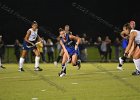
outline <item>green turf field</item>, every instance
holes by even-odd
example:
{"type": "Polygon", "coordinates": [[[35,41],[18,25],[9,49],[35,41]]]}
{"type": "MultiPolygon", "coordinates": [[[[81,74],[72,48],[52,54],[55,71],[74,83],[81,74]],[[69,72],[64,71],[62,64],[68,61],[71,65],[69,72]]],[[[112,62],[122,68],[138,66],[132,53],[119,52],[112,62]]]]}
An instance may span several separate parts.
{"type": "Polygon", "coordinates": [[[121,71],[116,70],[117,63],[86,63],[82,64],[82,68],[78,71],[76,68],[69,65],[68,67],[67,76],[66,76],[62,78],[58,77],[58,72],[59,72],[61,68],[59,67],[54,67],[53,64],[43,64],[39,65],[45,70],[41,72],[34,72],[33,69],[33,64],[25,64],[24,68],[26,72],[18,72],[17,69],[18,65],[16,64],[5,64],[3,65],[7,68],[5,70],[1,69],[0,70],[0,100],[139,100],[140,96],[140,76],[132,76],[130,72],[134,71],[134,67],[133,63],[127,63],[123,66],[125,70],[121,71]]]}

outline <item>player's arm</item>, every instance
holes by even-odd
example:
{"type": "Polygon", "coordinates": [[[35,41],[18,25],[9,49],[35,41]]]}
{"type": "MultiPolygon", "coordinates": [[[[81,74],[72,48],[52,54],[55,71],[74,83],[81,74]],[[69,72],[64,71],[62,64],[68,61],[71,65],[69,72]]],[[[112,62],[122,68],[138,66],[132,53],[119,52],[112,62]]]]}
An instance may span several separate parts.
{"type": "Polygon", "coordinates": [[[24,40],[32,45],[36,45],[35,44],[29,41],[29,37],[31,33],[31,32],[32,31],[28,30],[24,39],[24,40]]]}
{"type": "Polygon", "coordinates": [[[78,46],[81,42],[81,38],[78,37],[73,35],[70,35],[69,37],[71,40],[75,40],[76,42],[75,46],[75,50],[77,50],[78,46]]]}
{"type": "Polygon", "coordinates": [[[132,32],[130,35],[129,40],[129,42],[126,48],[125,53],[126,54],[128,54],[131,48],[135,38],[137,34],[136,32],[132,32]]]}
{"type": "Polygon", "coordinates": [[[136,45],[134,41],[133,42],[131,48],[129,51],[128,58],[129,58],[133,55],[136,45]]]}
{"type": "Polygon", "coordinates": [[[123,30],[120,34],[122,38],[128,39],[128,34],[127,36],[123,30]]]}

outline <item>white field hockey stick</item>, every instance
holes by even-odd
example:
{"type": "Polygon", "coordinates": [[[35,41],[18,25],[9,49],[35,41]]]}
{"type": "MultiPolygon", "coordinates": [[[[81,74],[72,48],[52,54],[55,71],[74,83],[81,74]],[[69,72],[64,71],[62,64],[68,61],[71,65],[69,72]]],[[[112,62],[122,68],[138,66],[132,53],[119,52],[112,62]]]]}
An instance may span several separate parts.
{"type": "Polygon", "coordinates": [[[40,41],[36,43],[34,44],[36,45],[28,46],[26,47],[30,48],[34,47],[40,43],[42,42],[40,41]]]}

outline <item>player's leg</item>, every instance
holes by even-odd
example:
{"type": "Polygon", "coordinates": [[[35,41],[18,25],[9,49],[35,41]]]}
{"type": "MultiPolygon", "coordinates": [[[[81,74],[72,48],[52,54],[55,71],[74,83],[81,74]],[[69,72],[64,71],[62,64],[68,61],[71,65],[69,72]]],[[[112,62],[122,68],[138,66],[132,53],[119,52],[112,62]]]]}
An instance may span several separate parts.
{"type": "Polygon", "coordinates": [[[140,75],[140,49],[138,45],[135,50],[133,55],[133,59],[136,69],[136,71],[131,74],[134,75],[140,75]]]}
{"type": "Polygon", "coordinates": [[[78,58],[78,55],[75,53],[73,56],[72,54],[72,58],[71,62],[73,66],[78,66],[78,69],[82,68],[81,67],[81,61],[80,61],[76,58],[78,58]]]}
{"type": "Polygon", "coordinates": [[[42,71],[42,70],[39,66],[40,56],[40,52],[36,49],[33,50],[33,51],[35,55],[35,71],[42,71]]]}
{"type": "Polygon", "coordinates": [[[60,77],[62,77],[66,75],[66,63],[68,59],[67,55],[66,54],[66,53],[63,54],[62,63],[62,70],[59,74],[60,77]]]}
{"type": "Polygon", "coordinates": [[[27,51],[26,50],[22,50],[22,52],[21,56],[19,60],[19,71],[24,71],[23,66],[25,59],[25,55],[26,57],[27,51]]]}

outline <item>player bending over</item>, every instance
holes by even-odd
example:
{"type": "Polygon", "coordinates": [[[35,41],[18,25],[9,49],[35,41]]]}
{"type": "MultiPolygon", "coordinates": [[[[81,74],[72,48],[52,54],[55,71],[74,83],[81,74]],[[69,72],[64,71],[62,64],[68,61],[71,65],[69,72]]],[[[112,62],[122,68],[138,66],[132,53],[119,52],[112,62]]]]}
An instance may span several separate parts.
{"type": "MultiPolygon", "coordinates": [[[[129,51],[128,56],[126,57],[122,56],[124,57],[119,57],[119,63],[117,67],[117,69],[122,70],[124,69],[122,68],[124,63],[125,62],[127,58],[131,58],[134,52],[135,46],[136,46],[135,42],[133,42],[130,50],[129,51]]],[[[130,34],[129,33],[125,33],[123,30],[121,33],[121,37],[128,40],[129,42],[129,36],[130,34]]],[[[130,21],[130,24],[129,22],[131,29],[132,32],[134,30],[136,26],[135,21],[130,21]]],[[[127,43],[127,45],[128,45],[128,44],[127,43]]]]}
{"type": "Polygon", "coordinates": [[[131,29],[129,22],[127,25],[126,23],[123,27],[123,32],[127,34],[131,34],[129,36],[129,42],[125,51],[124,56],[125,57],[127,57],[128,53],[129,55],[129,50],[130,52],[132,45],[133,47],[133,42],[135,42],[136,46],[134,46],[134,50],[132,56],[136,69],[137,70],[133,72],[132,75],[140,75],[140,31],[136,30],[131,30],[132,28],[131,29]]]}
{"type": "Polygon", "coordinates": [[[19,69],[20,73],[22,71],[24,71],[23,66],[23,65],[25,58],[26,55],[28,50],[32,50],[35,54],[35,67],[34,65],[35,69],[33,70],[37,71],[41,71],[43,70],[39,67],[40,53],[37,48],[36,45],[37,43],[41,42],[41,39],[38,34],[38,25],[36,21],[35,21],[33,22],[32,23],[31,27],[27,32],[25,38],[24,37],[23,48],[22,52],[19,62],[19,69]]]}
{"type": "Polygon", "coordinates": [[[70,34],[66,34],[65,30],[64,30],[60,28],[59,31],[61,39],[60,38],[60,43],[62,47],[64,52],[62,62],[62,70],[59,74],[60,77],[62,77],[66,75],[66,65],[70,60],[73,66],[78,66],[78,69],[80,69],[81,65],[80,63],[82,62],[77,59],[79,54],[79,50],[78,45],[80,44],[81,40],[80,38],[70,34]]]}

